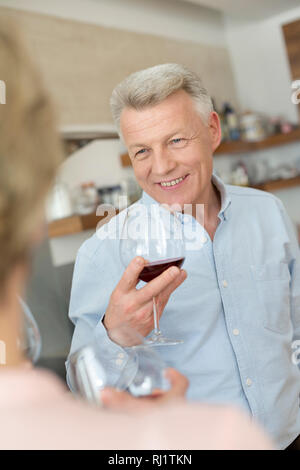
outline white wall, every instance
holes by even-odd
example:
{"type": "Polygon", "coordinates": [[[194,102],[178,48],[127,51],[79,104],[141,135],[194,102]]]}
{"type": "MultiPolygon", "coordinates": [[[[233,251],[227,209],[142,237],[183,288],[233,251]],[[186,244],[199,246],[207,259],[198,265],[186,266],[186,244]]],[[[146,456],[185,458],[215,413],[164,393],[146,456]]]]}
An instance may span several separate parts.
{"type": "Polygon", "coordinates": [[[300,19],[300,6],[283,14],[278,15],[265,20],[252,22],[238,19],[225,15],[224,20],[228,47],[231,56],[238,96],[242,110],[249,109],[273,115],[280,115],[294,123],[298,123],[298,115],[296,106],[291,101],[291,80],[289,67],[281,25],[300,19]]]}
{"type": "Polygon", "coordinates": [[[225,36],[222,17],[221,13],[211,9],[173,0],[54,0],[0,0],[0,6],[4,6],[21,9],[94,24],[137,32],[141,32],[201,43],[224,46],[225,36]]]}
{"type": "Polygon", "coordinates": [[[65,160],[60,170],[60,179],[72,190],[77,186],[85,182],[93,181],[97,187],[117,185],[126,175],[126,169],[121,167],[120,154],[126,151],[119,139],[104,139],[94,141],[75,152],[65,160]]]}

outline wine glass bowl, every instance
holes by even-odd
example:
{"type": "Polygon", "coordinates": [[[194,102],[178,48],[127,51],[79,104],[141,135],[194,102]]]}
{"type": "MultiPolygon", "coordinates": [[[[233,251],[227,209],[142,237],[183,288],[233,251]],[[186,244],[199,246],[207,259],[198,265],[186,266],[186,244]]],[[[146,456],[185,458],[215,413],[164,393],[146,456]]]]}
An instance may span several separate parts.
{"type": "MultiPolygon", "coordinates": [[[[120,258],[125,268],[137,256],[141,256],[146,260],[146,264],[139,275],[139,279],[144,282],[150,282],[172,266],[176,266],[181,268],[185,258],[185,247],[182,227],[182,223],[178,214],[159,204],[146,205],[140,204],[134,204],[128,208],[123,227],[120,243],[120,258]]],[[[174,345],[184,342],[181,340],[165,338],[159,328],[159,319],[156,308],[155,298],[153,298],[154,331],[151,337],[146,340],[147,344],[155,346],[162,345],[174,345]]]]}
{"type": "Polygon", "coordinates": [[[148,282],[152,280],[161,274],[170,267],[173,266],[181,267],[184,261],[184,257],[181,257],[177,258],[171,258],[164,260],[147,263],[141,272],[139,276],[139,279],[145,282],[148,282]]]}
{"type": "Polygon", "coordinates": [[[22,317],[22,334],[20,340],[20,345],[22,352],[26,358],[34,364],[38,361],[41,351],[42,347],[42,343],[40,331],[36,321],[29,308],[25,302],[19,297],[19,301],[22,309],[23,316],[22,317]]]}
{"type": "Polygon", "coordinates": [[[124,368],[115,387],[121,390],[127,390],[132,395],[136,397],[151,395],[157,389],[165,391],[169,388],[169,384],[164,376],[165,364],[152,348],[150,349],[145,345],[140,345],[138,346],[134,346],[130,348],[125,348],[128,364],[130,363],[130,371],[135,370],[133,375],[131,371],[131,378],[129,381],[126,368],[124,368]]]}

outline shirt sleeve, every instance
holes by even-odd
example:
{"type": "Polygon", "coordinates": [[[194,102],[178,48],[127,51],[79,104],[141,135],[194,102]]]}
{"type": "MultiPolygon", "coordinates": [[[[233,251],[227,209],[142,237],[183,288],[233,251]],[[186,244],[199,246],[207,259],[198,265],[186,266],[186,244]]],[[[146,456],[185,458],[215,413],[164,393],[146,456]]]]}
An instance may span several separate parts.
{"type": "MultiPolygon", "coordinates": [[[[69,316],[75,327],[69,356],[66,362],[67,378],[68,385],[72,391],[75,391],[71,376],[69,358],[72,353],[78,350],[85,345],[95,341],[99,344],[99,350],[103,358],[103,363],[107,376],[107,385],[112,386],[116,384],[126,364],[126,355],[123,349],[110,339],[104,326],[102,320],[108,305],[110,296],[117,282],[113,267],[113,260],[110,251],[104,246],[99,255],[97,262],[85,252],[81,249],[79,250],[74,269],[69,310],[69,316]]],[[[105,240],[102,244],[106,245],[105,240]]]]}
{"type": "Polygon", "coordinates": [[[288,242],[286,245],[287,260],[291,277],[290,286],[290,295],[291,317],[294,328],[293,340],[300,340],[300,251],[295,228],[284,207],[280,200],[278,202],[283,220],[288,236],[288,242]]]}

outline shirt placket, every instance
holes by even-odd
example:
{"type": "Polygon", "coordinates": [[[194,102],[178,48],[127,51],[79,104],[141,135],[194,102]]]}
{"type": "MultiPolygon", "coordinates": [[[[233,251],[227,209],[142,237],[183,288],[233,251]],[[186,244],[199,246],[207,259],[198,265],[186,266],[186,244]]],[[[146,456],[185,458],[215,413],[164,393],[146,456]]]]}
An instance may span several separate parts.
{"type": "Polygon", "coordinates": [[[245,348],[243,327],[239,321],[234,300],[235,293],[234,286],[231,281],[230,270],[230,260],[226,256],[226,237],[224,231],[224,224],[229,223],[222,218],[215,235],[214,240],[211,244],[211,255],[214,261],[218,285],[222,302],[227,332],[235,355],[239,371],[241,383],[244,392],[253,416],[261,415],[261,412],[257,398],[258,392],[257,393],[258,380],[256,376],[255,370],[246,352],[247,348],[245,348]],[[220,235],[222,232],[222,238],[220,235]]]}

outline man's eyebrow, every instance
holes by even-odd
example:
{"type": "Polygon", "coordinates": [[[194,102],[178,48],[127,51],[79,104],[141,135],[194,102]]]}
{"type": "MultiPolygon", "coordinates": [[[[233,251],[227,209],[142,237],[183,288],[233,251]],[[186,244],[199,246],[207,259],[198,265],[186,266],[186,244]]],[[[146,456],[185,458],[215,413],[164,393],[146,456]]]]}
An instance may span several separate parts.
{"type": "Polygon", "coordinates": [[[130,146],[129,145],[129,150],[131,150],[135,148],[140,148],[149,147],[145,144],[139,143],[135,144],[134,144],[130,146]]]}
{"type": "MultiPolygon", "coordinates": [[[[149,145],[142,143],[135,143],[137,144],[133,144],[128,148],[131,150],[135,148],[145,148],[149,147],[149,145]]],[[[183,130],[182,128],[176,130],[164,137],[164,140],[168,140],[173,136],[184,131],[183,130]]]]}

